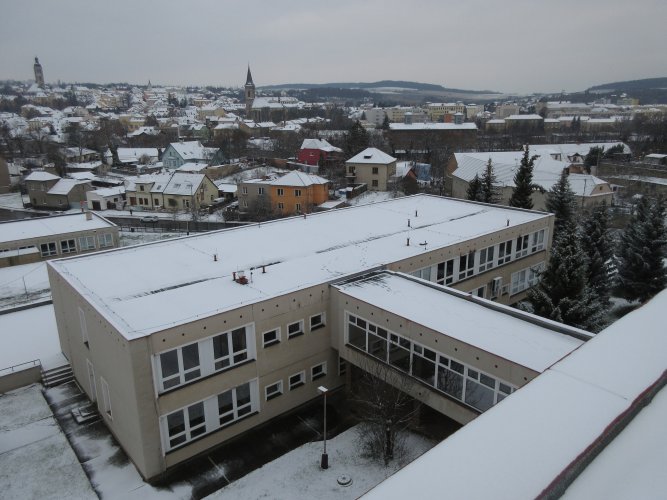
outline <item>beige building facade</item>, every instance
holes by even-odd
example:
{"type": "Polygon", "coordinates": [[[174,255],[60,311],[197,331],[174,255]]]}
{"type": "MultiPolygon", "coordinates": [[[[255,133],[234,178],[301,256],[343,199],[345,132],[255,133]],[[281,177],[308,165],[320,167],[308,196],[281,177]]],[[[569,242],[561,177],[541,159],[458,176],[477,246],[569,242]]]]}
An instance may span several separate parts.
{"type": "MultiPolygon", "coordinates": [[[[96,403],[105,422],[145,478],[157,477],[178,464],[318,397],[317,387],[323,385],[332,390],[345,384],[346,356],[353,362],[354,355],[341,348],[341,305],[333,285],[343,279],[383,267],[447,285],[506,304],[522,299],[536,269],[546,261],[553,224],[553,215],[484,205],[418,194],[368,206],[309,215],[136,247],[52,262],[48,267],[61,346],[83,391],[96,403]],[[119,279],[120,269],[134,280],[119,279]],[[346,227],[346,231],[332,231],[332,227],[346,227]]],[[[519,370],[505,380],[514,386],[533,373],[519,370]]],[[[466,406],[455,417],[465,422],[480,411],[466,406]]],[[[399,321],[393,330],[403,335],[399,321]]]]}

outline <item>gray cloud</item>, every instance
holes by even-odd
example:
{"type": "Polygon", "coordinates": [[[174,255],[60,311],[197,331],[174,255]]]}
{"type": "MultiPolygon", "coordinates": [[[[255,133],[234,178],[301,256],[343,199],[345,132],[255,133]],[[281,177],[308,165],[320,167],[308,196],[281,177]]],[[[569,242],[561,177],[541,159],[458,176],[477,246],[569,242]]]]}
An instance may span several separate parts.
{"type": "Polygon", "coordinates": [[[533,0],[480,1],[420,0],[317,1],[295,0],[284,2],[195,0],[190,2],[122,0],[102,3],[88,0],[32,1],[4,0],[0,22],[0,78],[27,79],[32,78],[32,58],[37,55],[43,64],[47,81],[114,82],[184,84],[243,85],[246,64],[250,62],[257,85],[293,82],[370,81],[385,79],[403,79],[442,84],[449,87],[527,92],[535,91],[580,90],[597,83],[666,75],[667,61],[665,25],[667,2],[646,0],[631,2],[616,0],[563,0],[556,2],[533,0]]]}

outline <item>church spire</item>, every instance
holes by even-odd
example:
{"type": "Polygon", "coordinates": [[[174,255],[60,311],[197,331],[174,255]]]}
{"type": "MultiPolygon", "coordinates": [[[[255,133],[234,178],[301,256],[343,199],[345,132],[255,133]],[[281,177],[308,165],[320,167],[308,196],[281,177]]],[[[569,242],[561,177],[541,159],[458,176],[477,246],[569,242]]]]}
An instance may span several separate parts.
{"type": "Polygon", "coordinates": [[[254,85],[252,78],[251,71],[249,65],[248,66],[247,73],[247,77],[245,85],[254,85]]]}

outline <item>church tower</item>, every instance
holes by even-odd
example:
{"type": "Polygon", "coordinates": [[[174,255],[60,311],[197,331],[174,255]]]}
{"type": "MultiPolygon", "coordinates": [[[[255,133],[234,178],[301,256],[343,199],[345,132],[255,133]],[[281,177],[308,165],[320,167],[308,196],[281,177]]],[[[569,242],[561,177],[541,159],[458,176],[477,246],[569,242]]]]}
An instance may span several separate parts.
{"type": "Polygon", "coordinates": [[[34,69],[35,81],[37,85],[41,88],[45,87],[44,86],[44,81],[43,70],[41,65],[39,62],[37,57],[35,57],[34,69]]]}
{"type": "Polygon", "coordinates": [[[251,118],[251,114],[253,102],[255,98],[255,85],[253,82],[251,72],[248,64],[247,77],[246,82],[244,87],[245,91],[246,118],[249,119],[251,118]]]}

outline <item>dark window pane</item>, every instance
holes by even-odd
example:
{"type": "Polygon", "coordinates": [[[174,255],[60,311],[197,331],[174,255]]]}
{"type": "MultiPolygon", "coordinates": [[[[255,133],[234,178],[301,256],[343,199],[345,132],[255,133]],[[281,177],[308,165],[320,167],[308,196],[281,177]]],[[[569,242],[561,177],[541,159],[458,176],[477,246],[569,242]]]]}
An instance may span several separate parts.
{"type": "Polygon", "coordinates": [[[170,439],[169,444],[170,442],[170,447],[173,447],[186,441],[186,436],[187,435],[183,434],[173,439],[170,439]]]}
{"type": "Polygon", "coordinates": [[[358,326],[365,329],[366,327],[366,321],[361,319],[362,318],[357,318],[357,322],[356,320],[358,326]]]}
{"type": "Polygon", "coordinates": [[[387,340],[379,337],[373,334],[369,333],[368,336],[368,353],[372,355],[385,362],[386,362],[387,358],[387,340]]]}
{"type": "MultiPolygon", "coordinates": [[[[438,378],[438,389],[462,401],[463,376],[459,374],[443,368],[440,368],[438,378]]],[[[452,362],[452,364],[456,362],[452,362]]]]}
{"type": "Polygon", "coordinates": [[[453,360],[451,360],[450,365],[451,369],[455,371],[456,372],[463,374],[464,372],[464,366],[461,364],[453,360]]]}
{"type": "Polygon", "coordinates": [[[179,372],[177,350],[173,350],[168,352],[160,354],[160,362],[161,366],[162,376],[164,378],[177,374],[179,372]]]}
{"type": "Polygon", "coordinates": [[[246,343],[245,328],[241,328],[233,331],[232,334],[232,347],[234,352],[246,349],[246,343]]]}
{"type": "Polygon", "coordinates": [[[233,406],[232,393],[231,391],[226,391],[225,393],[218,395],[218,402],[219,414],[221,415],[230,411],[233,410],[233,406]]]}
{"type": "Polygon", "coordinates": [[[412,375],[424,381],[430,385],[435,385],[435,363],[429,360],[427,360],[417,355],[413,355],[412,362],[412,375]]]}
{"type": "Polygon", "coordinates": [[[174,378],[167,381],[163,381],[163,386],[165,390],[178,385],[181,383],[179,378],[174,378]]]}
{"type": "Polygon", "coordinates": [[[167,416],[168,431],[170,436],[181,433],[185,430],[184,419],[182,409],[167,416]]]}
{"type": "Polygon", "coordinates": [[[239,363],[247,359],[247,352],[241,352],[243,353],[236,354],[234,355],[233,360],[235,364],[238,363],[239,363]]]}
{"type": "Polygon", "coordinates": [[[194,427],[200,424],[204,423],[204,406],[202,402],[193,405],[188,408],[189,421],[190,427],[194,427]]]}
{"type": "Polygon", "coordinates": [[[391,343],[389,357],[389,361],[391,365],[396,367],[409,374],[410,364],[410,355],[409,351],[398,346],[391,343]]]}
{"type": "Polygon", "coordinates": [[[245,384],[236,388],[237,406],[241,406],[250,403],[250,391],[249,384],[245,384]]]}
{"type": "Polygon", "coordinates": [[[200,371],[201,370],[197,369],[188,372],[184,374],[184,379],[185,381],[189,381],[198,378],[200,375],[200,371]]]}
{"type": "Polygon", "coordinates": [[[184,369],[187,370],[199,366],[199,355],[198,344],[191,344],[193,345],[186,346],[182,348],[182,352],[184,369]]]}
{"type": "Polygon", "coordinates": [[[223,334],[213,338],[214,356],[217,359],[223,357],[229,356],[229,350],[228,345],[227,334],[223,334]]]}
{"type": "Polygon", "coordinates": [[[484,385],[492,389],[496,388],[495,387],[495,379],[489,376],[484,374],[480,374],[480,382],[484,385]]]}
{"type": "Polygon", "coordinates": [[[366,349],[366,335],[365,331],[357,326],[350,324],[349,327],[349,343],[354,346],[364,350],[366,349]]]}
{"type": "Polygon", "coordinates": [[[466,387],[465,402],[481,411],[485,411],[493,405],[493,391],[490,389],[472,380],[468,379],[466,382],[466,387]]]}

